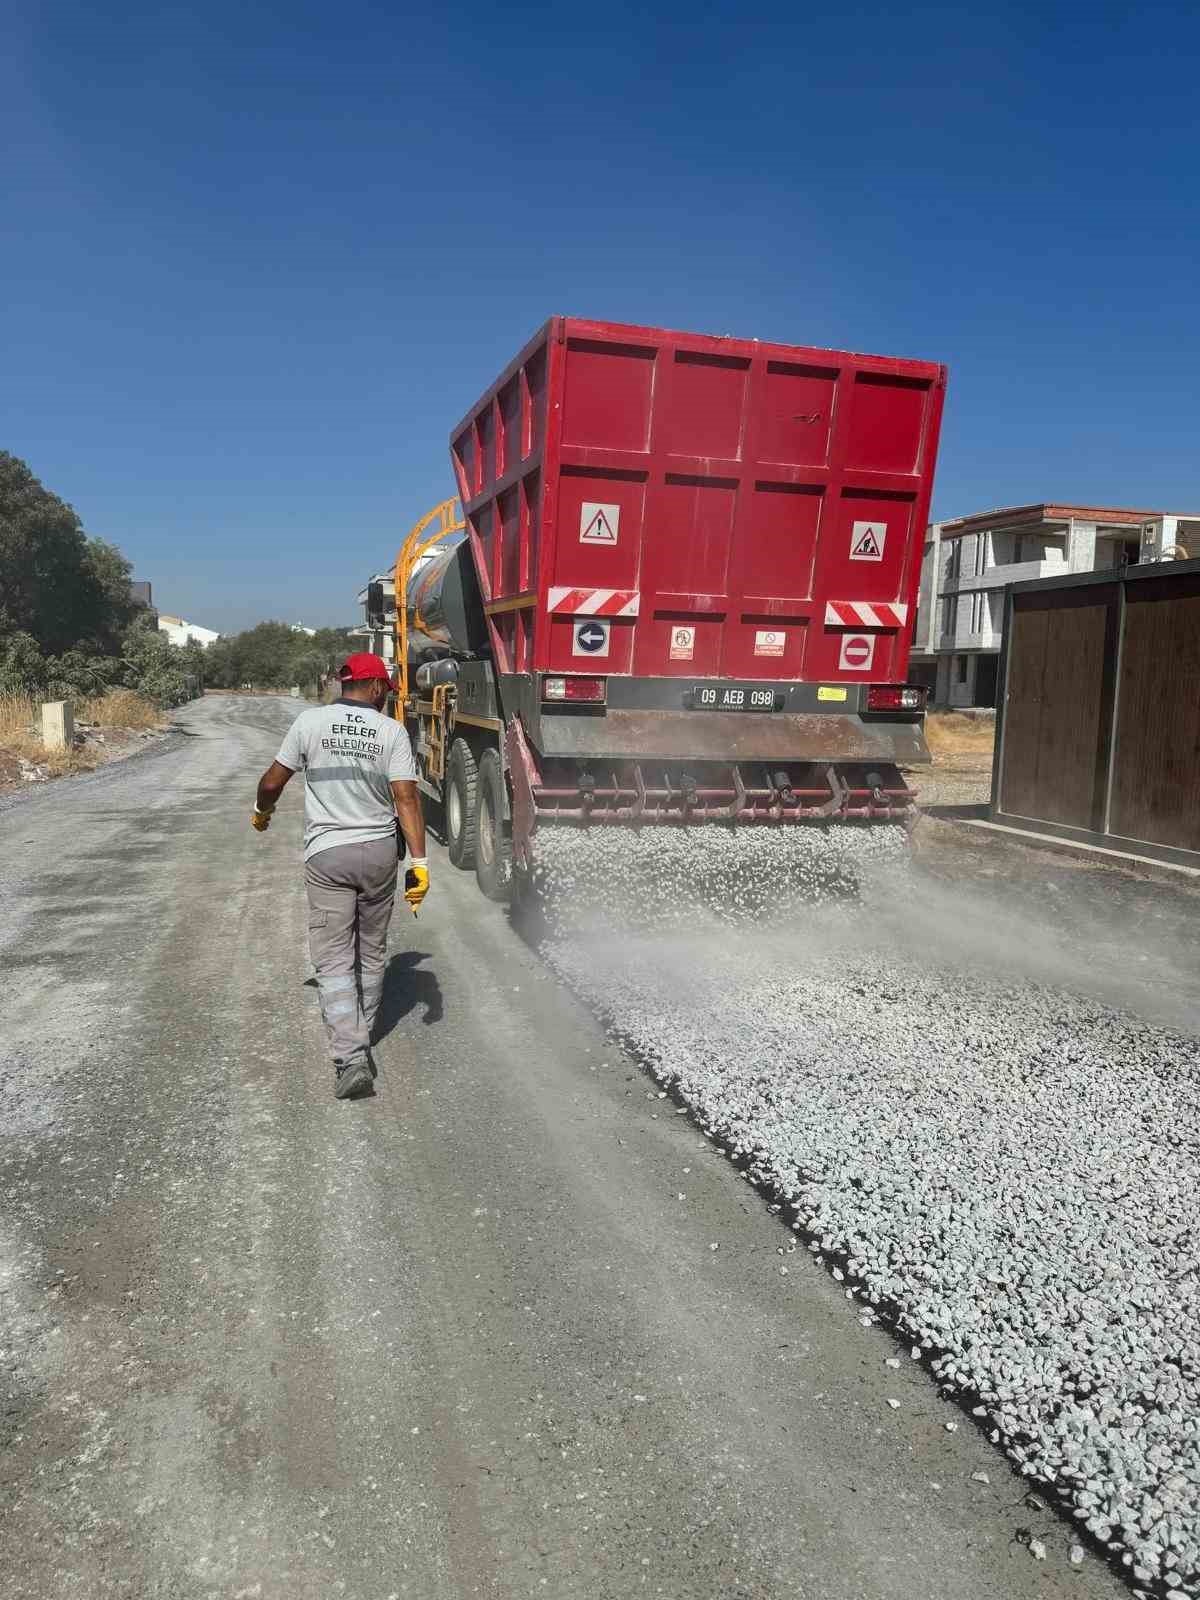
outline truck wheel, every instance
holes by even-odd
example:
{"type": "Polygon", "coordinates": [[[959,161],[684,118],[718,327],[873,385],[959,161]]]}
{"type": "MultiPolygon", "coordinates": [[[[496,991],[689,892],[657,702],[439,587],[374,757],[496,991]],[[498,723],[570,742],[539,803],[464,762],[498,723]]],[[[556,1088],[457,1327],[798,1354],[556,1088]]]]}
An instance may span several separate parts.
{"type": "Polygon", "coordinates": [[[476,850],[476,874],[478,885],[485,896],[494,901],[505,901],[509,897],[512,875],[512,850],[511,835],[505,822],[505,784],[498,751],[486,750],[478,768],[479,803],[478,808],[476,850]]]}
{"type": "Polygon", "coordinates": [[[468,870],[475,864],[478,803],[478,770],[473,753],[465,740],[458,737],[451,746],[448,764],[448,777],[445,800],[445,829],[448,853],[451,863],[460,869],[468,870]]]}

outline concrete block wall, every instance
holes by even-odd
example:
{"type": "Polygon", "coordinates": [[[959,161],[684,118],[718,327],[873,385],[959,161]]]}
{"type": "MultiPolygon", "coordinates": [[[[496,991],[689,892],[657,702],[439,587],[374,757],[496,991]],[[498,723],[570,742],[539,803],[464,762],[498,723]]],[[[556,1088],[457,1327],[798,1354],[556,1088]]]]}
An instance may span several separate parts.
{"type": "Polygon", "coordinates": [[[1085,572],[1094,571],[1096,564],[1096,546],[1097,530],[1095,522],[1083,522],[1072,519],[1069,525],[1066,542],[1066,567],[1071,572],[1085,572]]]}
{"type": "Polygon", "coordinates": [[[967,655],[961,658],[966,662],[966,682],[959,682],[958,677],[959,656],[947,653],[939,656],[937,667],[937,685],[933,704],[939,707],[966,708],[974,705],[975,685],[978,657],[974,655],[967,655]]]}
{"type": "Polygon", "coordinates": [[[941,544],[941,525],[934,523],[928,530],[924,547],[918,601],[918,610],[912,648],[918,654],[931,654],[937,652],[941,622],[940,582],[942,567],[940,556],[941,544]]]}

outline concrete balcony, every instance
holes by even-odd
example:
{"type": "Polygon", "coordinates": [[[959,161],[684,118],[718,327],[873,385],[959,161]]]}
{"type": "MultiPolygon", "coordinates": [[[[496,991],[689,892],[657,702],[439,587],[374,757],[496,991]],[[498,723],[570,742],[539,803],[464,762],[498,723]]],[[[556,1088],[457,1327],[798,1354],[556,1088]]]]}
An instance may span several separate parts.
{"type": "Polygon", "coordinates": [[[1054,559],[998,565],[990,568],[982,574],[944,580],[940,593],[946,595],[959,594],[1001,588],[1009,584],[1054,576],[1062,576],[1068,570],[1065,557],[1059,557],[1054,559]]]}
{"type": "Polygon", "coordinates": [[[938,653],[959,653],[977,651],[998,651],[1002,641],[1001,633],[990,628],[972,632],[953,634],[942,634],[938,644],[938,653]]]}

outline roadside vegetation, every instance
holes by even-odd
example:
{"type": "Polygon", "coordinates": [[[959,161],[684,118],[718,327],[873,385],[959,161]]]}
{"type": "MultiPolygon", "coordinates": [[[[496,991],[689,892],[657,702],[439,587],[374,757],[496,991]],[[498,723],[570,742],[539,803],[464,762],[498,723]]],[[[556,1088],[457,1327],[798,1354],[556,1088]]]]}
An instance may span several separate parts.
{"type": "Polygon", "coordinates": [[[155,617],[131,597],[132,568],[117,546],[86,534],[74,509],[42,484],[23,460],[0,450],[0,694],[44,700],[94,700],[116,690],[130,690],[161,709],[179,705],[206,687],[283,689],[296,685],[314,691],[352,646],[346,627],[324,628],[309,636],[280,621],[267,621],[206,647],[194,642],[177,647],[158,629],[155,617]]]}
{"type": "Polygon", "coordinates": [[[321,684],[347,654],[360,646],[345,627],[321,628],[311,635],[293,630],[288,624],[278,621],[264,621],[247,630],[218,640],[205,649],[203,665],[206,688],[237,689],[247,684],[257,689],[287,689],[295,685],[313,699],[319,698],[321,684]]]}
{"type": "Polygon", "coordinates": [[[44,486],[21,459],[0,450],[0,695],[42,699],[96,700],[115,690],[130,690],[160,708],[180,704],[201,689],[203,652],[199,644],[177,649],[157,628],[156,619],[132,600],[130,564],[115,545],[86,534],[74,509],[44,486]]]}
{"type": "Polygon", "coordinates": [[[74,701],[76,735],[72,748],[48,750],[42,745],[41,699],[25,694],[0,693],[0,787],[92,769],[125,752],[131,743],[166,726],[165,713],[152,701],[130,689],[118,689],[74,701]]]}
{"type": "Polygon", "coordinates": [[[116,545],[87,535],[75,510],[41,483],[23,460],[0,450],[0,787],[96,765],[138,737],[165,725],[164,713],[211,688],[285,689],[297,684],[311,698],[319,698],[323,682],[352,645],[346,628],[325,628],[312,635],[271,620],[204,648],[197,641],[176,647],[158,627],[156,615],[132,599],[132,567],[116,545]],[[45,751],[41,737],[41,704],[58,700],[71,700],[80,734],[72,750],[45,751]]]}

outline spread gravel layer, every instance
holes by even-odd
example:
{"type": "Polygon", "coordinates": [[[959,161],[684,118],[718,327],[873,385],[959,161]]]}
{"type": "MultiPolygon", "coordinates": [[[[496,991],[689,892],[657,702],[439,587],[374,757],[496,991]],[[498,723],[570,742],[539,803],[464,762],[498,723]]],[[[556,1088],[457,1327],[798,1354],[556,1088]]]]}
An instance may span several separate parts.
{"type": "MultiPolygon", "coordinates": [[[[1118,1009],[1066,980],[1069,967],[1036,927],[1012,927],[993,943],[913,940],[905,908],[922,893],[891,838],[848,830],[834,842],[795,829],[734,836],[710,830],[643,833],[546,831],[539,836],[539,872],[554,918],[545,957],[714,1136],[748,1163],[751,1175],[790,1203],[814,1253],[843,1280],[859,1321],[891,1325],[1029,1477],[1055,1486],[1080,1522],[1122,1563],[1135,1589],[1180,1600],[1200,1592],[1200,1038],[1118,1009]],[[622,901],[634,906],[632,931],[613,911],[622,901]],[[689,853],[699,892],[687,895],[689,853]]],[[[962,926],[979,918],[967,899],[962,926]]]]}

